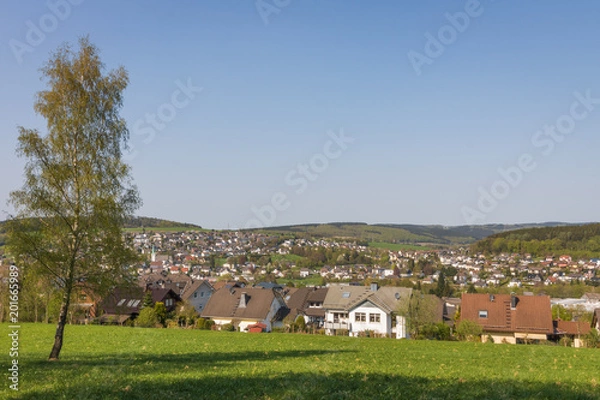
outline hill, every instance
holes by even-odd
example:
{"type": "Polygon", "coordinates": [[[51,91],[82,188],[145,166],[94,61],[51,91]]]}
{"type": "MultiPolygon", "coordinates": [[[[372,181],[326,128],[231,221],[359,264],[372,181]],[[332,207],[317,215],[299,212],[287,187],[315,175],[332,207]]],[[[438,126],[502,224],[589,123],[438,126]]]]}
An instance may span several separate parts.
{"type": "Polygon", "coordinates": [[[497,253],[528,253],[535,256],[558,255],[564,253],[578,257],[600,257],[600,223],[591,224],[522,229],[495,234],[477,242],[472,245],[472,250],[476,252],[497,253]]]}
{"type": "MultiPolygon", "coordinates": [[[[183,329],[151,329],[87,325],[69,325],[66,329],[67,342],[58,362],[47,362],[47,350],[51,347],[55,326],[48,324],[23,324],[19,343],[20,391],[9,390],[8,371],[3,372],[5,382],[0,389],[0,399],[226,399],[573,399],[598,399],[597,350],[556,346],[497,345],[492,344],[342,337],[292,334],[253,334],[183,329]]],[[[7,334],[0,337],[0,346],[5,349],[11,348],[7,334]]],[[[4,323],[0,328],[7,333],[9,327],[4,323]]]]}
{"type": "MultiPolygon", "coordinates": [[[[124,228],[130,231],[140,231],[144,229],[159,231],[163,230],[170,231],[197,230],[202,229],[200,226],[194,224],[177,222],[156,218],[139,216],[131,218],[126,221],[124,228]]],[[[6,221],[0,221],[0,248],[4,246],[6,238],[6,221]]]]}
{"type": "Polygon", "coordinates": [[[448,227],[439,225],[384,224],[349,223],[309,224],[262,228],[261,231],[272,233],[304,235],[311,237],[338,238],[351,238],[367,242],[379,242],[405,244],[437,245],[442,246],[471,244],[488,236],[498,233],[522,228],[531,227],[566,225],[558,222],[552,222],[540,224],[518,224],[514,225],[496,224],[448,227]]]}

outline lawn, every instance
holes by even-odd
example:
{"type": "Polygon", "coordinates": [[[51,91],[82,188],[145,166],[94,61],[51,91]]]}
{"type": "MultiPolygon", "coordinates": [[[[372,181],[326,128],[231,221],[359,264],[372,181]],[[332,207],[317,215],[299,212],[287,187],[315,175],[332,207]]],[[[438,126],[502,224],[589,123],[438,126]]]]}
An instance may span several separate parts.
{"type": "Polygon", "coordinates": [[[290,334],[251,334],[185,330],[147,329],[94,326],[67,326],[65,345],[59,362],[45,361],[51,347],[54,325],[22,324],[20,341],[20,389],[18,396],[8,389],[7,371],[8,359],[8,326],[3,323],[0,342],[4,375],[0,398],[41,399],[364,399],[596,399],[600,397],[598,360],[600,355],[597,349],[576,349],[550,346],[500,345],[489,344],[315,336],[290,334]]]}

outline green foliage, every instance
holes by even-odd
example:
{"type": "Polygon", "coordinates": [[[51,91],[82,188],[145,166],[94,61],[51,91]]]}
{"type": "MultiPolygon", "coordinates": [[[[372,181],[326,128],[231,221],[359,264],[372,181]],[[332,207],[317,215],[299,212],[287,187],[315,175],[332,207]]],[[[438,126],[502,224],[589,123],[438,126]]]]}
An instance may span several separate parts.
{"type": "Polygon", "coordinates": [[[142,308],[146,308],[148,307],[153,308],[154,306],[154,302],[152,298],[152,292],[149,290],[147,290],[144,295],[142,305],[141,309],[142,308]]]}
{"type": "Polygon", "coordinates": [[[534,256],[545,256],[549,254],[559,255],[565,253],[575,257],[597,257],[600,253],[600,224],[588,224],[579,226],[567,226],[536,228],[523,229],[496,234],[475,243],[471,247],[473,252],[496,253],[518,253],[523,254],[528,253],[534,256]]]}
{"type": "Polygon", "coordinates": [[[463,320],[458,323],[456,327],[455,333],[460,340],[469,341],[479,341],[482,333],[482,329],[481,326],[474,322],[469,320],[463,320]]]}
{"type": "Polygon", "coordinates": [[[306,324],[304,316],[300,315],[296,320],[295,323],[294,321],[296,331],[303,332],[306,328],[306,324]]]}
{"type": "Polygon", "coordinates": [[[225,324],[221,325],[221,331],[234,332],[236,330],[234,325],[230,323],[225,324]]]}
{"type": "Polygon", "coordinates": [[[135,325],[138,327],[148,328],[152,328],[156,327],[159,323],[158,316],[153,308],[145,308],[140,311],[138,316],[135,320],[135,325]]]}
{"type": "Polygon", "coordinates": [[[552,308],[552,319],[555,320],[571,321],[572,319],[572,313],[567,309],[563,306],[558,304],[554,304],[551,308],[552,308]]]}
{"type": "Polygon", "coordinates": [[[204,328],[206,330],[212,330],[215,323],[213,320],[208,319],[205,321],[204,328]]]}
{"type": "Polygon", "coordinates": [[[440,322],[441,316],[438,316],[439,300],[436,296],[423,294],[422,292],[415,290],[411,296],[410,301],[402,303],[397,311],[398,315],[406,317],[407,330],[411,338],[420,339],[426,338],[426,332],[430,333],[433,326],[440,322]]]}
{"type": "Polygon", "coordinates": [[[58,359],[63,344],[62,340],[73,289],[82,281],[98,295],[105,295],[113,285],[133,279],[128,267],[138,257],[127,244],[122,234],[123,222],[141,205],[136,188],[131,182],[129,167],[122,161],[122,149],[127,143],[129,135],[125,121],[119,115],[123,102],[123,93],[128,83],[128,73],[121,67],[106,74],[97,49],[87,38],[81,38],[77,52],[67,45],[57,50],[41,70],[48,89],[38,92],[34,105],[34,111],[47,121],[47,134],[43,135],[38,130],[19,127],[17,154],[25,160],[23,187],[11,193],[10,202],[17,213],[8,222],[8,251],[23,268],[32,268],[47,276],[58,289],[63,300],[59,313],[54,345],[49,358],[58,359]]]}
{"type": "Polygon", "coordinates": [[[598,330],[594,328],[592,328],[588,334],[584,336],[584,341],[586,345],[586,347],[591,348],[596,348],[600,347],[600,334],[598,330]]]}
{"type": "Polygon", "coordinates": [[[167,310],[165,304],[162,302],[156,302],[153,309],[154,309],[156,315],[159,323],[163,325],[164,327],[166,324],[167,314],[167,310]]]}
{"type": "MultiPolygon", "coordinates": [[[[533,346],[503,346],[474,343],[383,339],[379,340],[315,335],[233,335],[226,332],[187,330],[137,329],[109,326],[69,326],[69,344],[60,363],[44,363],[46,349],[52,338],[53,326],[45,324],[23,324],[19,365],[23,364],[23,384],[18,392],[10,391],[7,384],[0,386],[0,398],[9,400],[24,399],[158,399],[317,399],[386,399],[514,399],[589,400],[598,398],[598,349],[533,346]]],[[[0,348],[9,348],[9,336],[1,335],[0,348]]],[[[0,329],[8,330],[6,323],[0,329]]]]}
{"type": "Polygon", "coordinates": [[[206,318],[200,317],[196,319],[194,326],[195,329],[205,329],[206,318]]]}
{"type": "Polygon", "coordinates": [[[452,338],[450,327],[442,322],[437,323],[427,323],[420,327],[417,336],[412,338],[415,339],[440,340],[451,340],[452,338]]]}

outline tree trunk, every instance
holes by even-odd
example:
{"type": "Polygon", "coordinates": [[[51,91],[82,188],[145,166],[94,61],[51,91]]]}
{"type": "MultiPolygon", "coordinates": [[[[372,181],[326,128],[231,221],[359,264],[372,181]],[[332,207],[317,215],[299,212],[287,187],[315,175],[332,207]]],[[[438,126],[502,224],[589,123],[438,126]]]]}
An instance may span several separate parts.
{"type": "Polygon", "coordinates": [[[65,293],[61,307],[55,335],[55,339],[49,358],[50,361],[58,360],[63,343],[64,330],[67,320],[68,311],[70,303],[72,285],[69,281],[65,288],[65,293]]]}

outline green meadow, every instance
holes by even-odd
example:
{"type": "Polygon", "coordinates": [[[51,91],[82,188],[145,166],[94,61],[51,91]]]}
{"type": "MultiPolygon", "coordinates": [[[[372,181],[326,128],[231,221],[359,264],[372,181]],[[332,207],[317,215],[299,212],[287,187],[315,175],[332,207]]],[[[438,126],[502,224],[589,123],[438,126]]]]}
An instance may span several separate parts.
{"type": "Polygon", "coordinates": [[[9,389],[8,373],[9,357],[8,325],[2,323],[0,345],[4,372],[0,398],[8,399],[325,399],[600,399],[598,349],[577,349],[553,346],[501,345],[459,342],[413,341],[388,339],[333,337],[293,334],[252,334],[176,329],[150,329],[98,326],[67,326],[63,351],[59,362],[46,362],[53,338],[54,325],[26,324],[21,325],[19,343],[20,389],[18,393],[9,389]]]}

